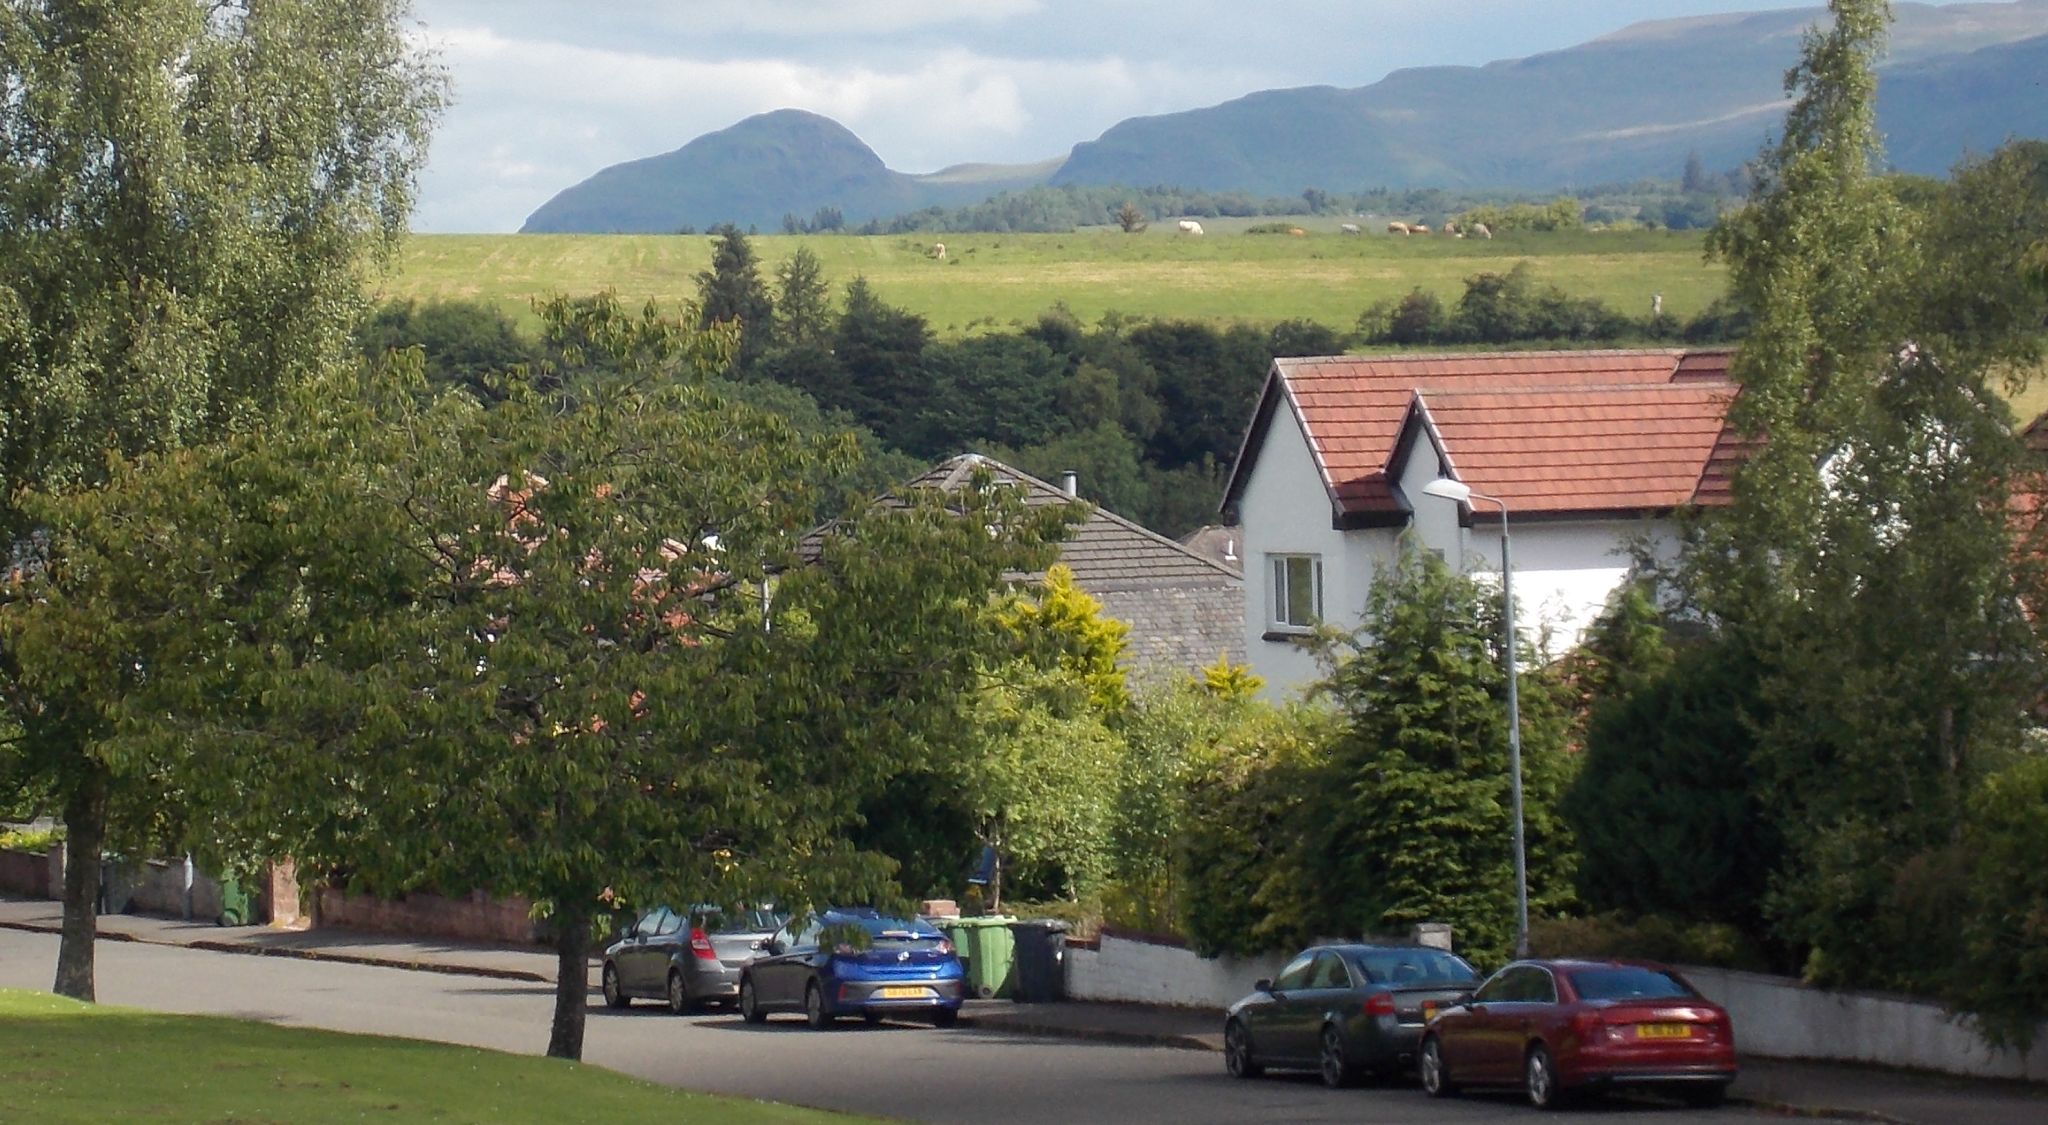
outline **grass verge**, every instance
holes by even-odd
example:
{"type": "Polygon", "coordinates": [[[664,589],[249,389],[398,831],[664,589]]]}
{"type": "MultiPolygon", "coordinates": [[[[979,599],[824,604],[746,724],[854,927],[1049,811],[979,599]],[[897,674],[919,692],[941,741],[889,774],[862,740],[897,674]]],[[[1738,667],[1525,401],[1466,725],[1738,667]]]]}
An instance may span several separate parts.
{"type": "Polygon", "coordinates": [[[862,1120],[833,1113],[674,1090],[585,1065],[421,1041],[278,1027],[254,1021],[168,1014],[83,1004],[39,992],[0,991],[0,1118],[36,1123],[167,1122],[290,1122],[301,1125],[363,1120],[498,1123],[585,1121],[717,1122],[721,1125],[815,1125],[862,1120]]]}

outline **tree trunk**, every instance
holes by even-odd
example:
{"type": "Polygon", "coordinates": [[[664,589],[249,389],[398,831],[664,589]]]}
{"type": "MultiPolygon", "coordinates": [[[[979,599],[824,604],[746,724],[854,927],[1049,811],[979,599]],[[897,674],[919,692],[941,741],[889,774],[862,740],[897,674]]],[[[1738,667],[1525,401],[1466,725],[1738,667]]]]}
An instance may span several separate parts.
{"type": "Polygon", "coordinates": [[[94,951],[102,844],[105,832],[108,778],[98,763],[89,763],[69,796],[65,806],[66,854],[63,894],[63,915],[54,991],[60,995],[88,1002],[95,1001],[94,951]]]}
{"type": "Polygon", "coordinates": [[[554,917],[558,958],[556,1000],[547,1056],[579,1061],[582,1054],[588,993],[588,949],[590,942],[590,911],[579,902],[572,906],[558,899],[554,917]]]}

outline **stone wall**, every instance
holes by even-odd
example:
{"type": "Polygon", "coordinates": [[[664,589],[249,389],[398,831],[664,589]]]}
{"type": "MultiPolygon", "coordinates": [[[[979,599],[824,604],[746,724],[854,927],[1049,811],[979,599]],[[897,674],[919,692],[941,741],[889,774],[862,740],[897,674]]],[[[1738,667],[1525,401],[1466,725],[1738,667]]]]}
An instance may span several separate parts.
{"type": "Polygon", "coordinates": [[[544,940],[544,933],[531,915],[531,902],[522,898],[495,900],[479,891],[457,899],[417,891],[391,900],[351,893],[332,887],[321,887],[313,893],[315,926],[335,926],[420,937],[438,937],[481,942],[536,943],[544,940]]]}
{"type": "Polygon", "coordinates": [[[220,883],[203,869],[194,869],[191,874],[190,911],[187,915],[186,863],[181,859],[112,864],[103,891],[108,913],[141,913],[213,922],[222,912],[223,900],[220,883]]]}

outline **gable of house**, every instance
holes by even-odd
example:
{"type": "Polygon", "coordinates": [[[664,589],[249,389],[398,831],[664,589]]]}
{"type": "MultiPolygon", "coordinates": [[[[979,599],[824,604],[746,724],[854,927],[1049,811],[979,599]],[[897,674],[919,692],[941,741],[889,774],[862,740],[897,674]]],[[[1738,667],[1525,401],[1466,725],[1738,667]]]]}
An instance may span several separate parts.
{"type": "Polygon", "coordinates": [[[1296,419],[1328,497],[1335,528],[1405,527],[1414,506],[1389,473],[1419,397],[1429,405],[1455,476],[1477,490],[1507,500],[1515,511],[1560,518],[1631,514],[1726,500],[1726,477],[1743,445],[1725,430],[1725,414],[1735,388],[1726,375],[1730,351],[1651,350],[1279,359],[1274,363],[1225,492],[1226,510],[1240,498],[1265,446],[1266,431],[1282,410],[1296,419]]]}

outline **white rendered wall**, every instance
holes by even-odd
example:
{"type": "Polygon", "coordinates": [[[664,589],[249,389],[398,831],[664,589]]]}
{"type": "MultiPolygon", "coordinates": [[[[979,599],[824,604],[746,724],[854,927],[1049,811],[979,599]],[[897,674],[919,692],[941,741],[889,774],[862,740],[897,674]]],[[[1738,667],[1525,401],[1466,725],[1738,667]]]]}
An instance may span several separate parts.
{"type": "MultiPolygon", "coordinates": [[[[1642,540],[1657,559],[1670,559],[1676,553],[1676,538],[1669,520],[1643,520],[1559,523],[1515,520],[1511,511],[1509,528],[1513,558],[1517,632],[1548,659],[1562,656],[1575,645],[1604,609],[1608,598],[1630,573],[1632,543],[1642,540]]],[[[1471,527],[1463,532],[1463,552],[1447,552],[1446,558],[1471,573],[1497,585],[1500,571],[1500,540],[1497,510],[1482,503],[1471,527]]],[[[1431,506],[1449,503],[1425,497],[1423,503],[1431,506]]]]}
{"type": "Polygon", "coordinates": [[[1322,556],[1324,578],[1323,607],[1326,620],[1356,622],[1370,578],[1347,575],[1349,546],[1344,535],[1333,528],[1330,498],[1295,417],[1283,400],[1277,407],[1239,501],[1243,532],[1246,604],[1245,649],[1252,671],[1265,680],[1264,695],[1276,699],[1290,697],[1321,674],[1308,648],[1288,640],[1266,640],[1274,603],[1271,554],[1309,554],[1322,556]]]}

